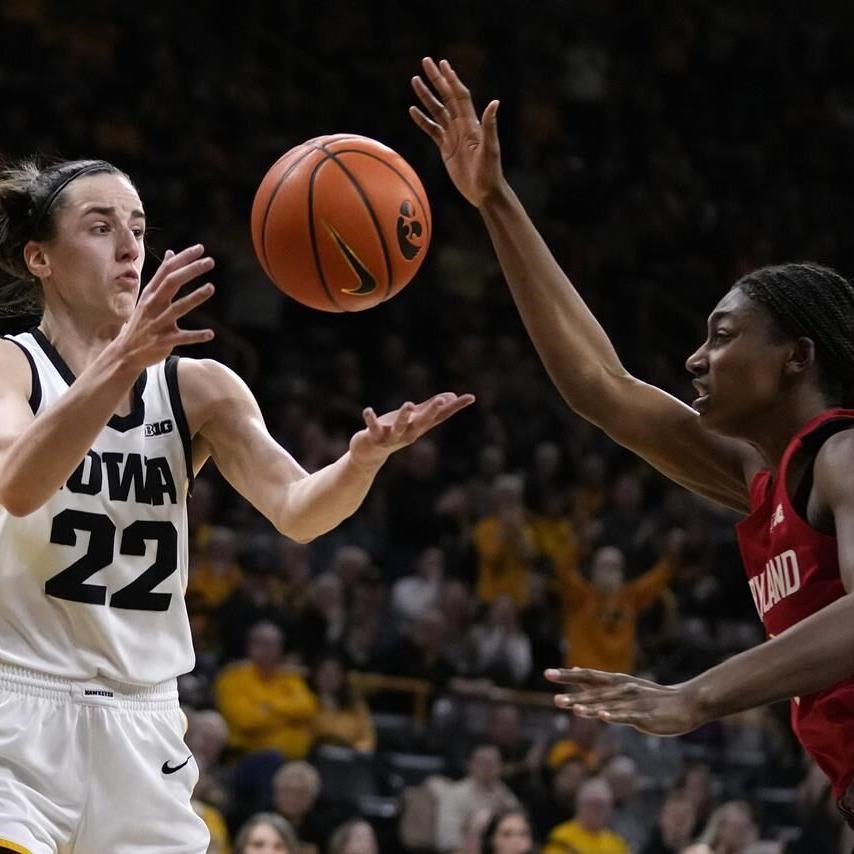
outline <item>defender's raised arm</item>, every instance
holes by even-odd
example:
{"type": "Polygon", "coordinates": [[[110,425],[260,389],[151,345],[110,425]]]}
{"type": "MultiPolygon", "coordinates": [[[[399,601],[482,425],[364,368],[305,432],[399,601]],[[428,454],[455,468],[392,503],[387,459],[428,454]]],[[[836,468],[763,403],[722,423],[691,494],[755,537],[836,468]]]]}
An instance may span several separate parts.
{"type": "Polygon", "coordinates": [[[423,108],[410,107],[411,118],[437,144],[452,181],[464,197],[478,209],[486,225],[504,273],[526,327],[554,384],[572,409],[677,482],[720,503],[742,510],[749,506],[745,472],[758,467],[757,455],[746,443],[715,436],[703,427],[694,411],[670,395],[631,376],[623,366],[608,337],[555,260],[504,177],[501,166],[497,126],[498,101],[490,101],[479,121],[470,94],[448,62],[426,58],[422,64],[427,82],[417,75],[411,82],[423,108]]]}

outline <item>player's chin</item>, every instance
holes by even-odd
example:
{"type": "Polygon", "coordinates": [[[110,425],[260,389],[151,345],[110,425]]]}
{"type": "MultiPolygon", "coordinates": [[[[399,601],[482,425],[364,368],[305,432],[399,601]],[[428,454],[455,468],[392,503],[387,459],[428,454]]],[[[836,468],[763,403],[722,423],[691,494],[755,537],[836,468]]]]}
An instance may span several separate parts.
{"type": "Polygon", "coordinates": [[[743,419],[738,417],[732,410],[720,405],[716,404],[706,406],[703,411],[699,411],[700,421],[704,428],[719,435],[735,438],[742,436],[743,419]]]}
{"type": "Polygon", "coordinates": [[[708,428],[714,430],[719,429],[721,411],[719,406],[715,406],[710,394],[706,394],[697,398],[691,403],[691,407],[697,412],[703,425],[708,428]]]}
{"type": "Polygon", "coordinates": [[[123,322],[127,321],[130,317],[136,305],[138,298],[138,289],[131,289],[127,288],[113,293],[111,301],[111,307],[114,314],[123,322]]]}

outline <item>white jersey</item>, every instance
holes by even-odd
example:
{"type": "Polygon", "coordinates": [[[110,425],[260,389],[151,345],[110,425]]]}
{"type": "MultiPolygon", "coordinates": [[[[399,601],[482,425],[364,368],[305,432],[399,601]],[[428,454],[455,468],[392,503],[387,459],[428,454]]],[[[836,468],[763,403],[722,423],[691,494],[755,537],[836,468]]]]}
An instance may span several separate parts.
{"type": "MultiPolygon", "coordinates": [[[[126,417],[113,416],[63,487],[38,510],[20,519],[0,508],[0,662],[73,680],[108,679],[139,685],[153,685],[191,670],[195,662],[184,595],[187,579],[187,532],[186,497],[192,481],[189,431],[177,387],[177,358],[171,357],[141,374],[132,391],[132,411],[126,417]]],[[[57,402],[75,379],[73,373],[38,329],[9,338],[25,351],[33,373],[30,405],[37,416],[57,402]]]]}

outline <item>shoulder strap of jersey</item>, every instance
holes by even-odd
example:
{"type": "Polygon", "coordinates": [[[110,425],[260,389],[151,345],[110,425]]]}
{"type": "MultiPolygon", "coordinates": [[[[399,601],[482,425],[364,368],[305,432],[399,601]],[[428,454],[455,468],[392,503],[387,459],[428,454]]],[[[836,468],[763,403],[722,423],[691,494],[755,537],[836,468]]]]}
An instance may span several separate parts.
{"type": "Polygon", "coordinates": [[[177,373],[178,369],[179,357],[170,354],[165,361],[164,368],[164,373],[167,385],[170,403],[183,447],[187,473],[188,494],[192,494],[192,490],[194,482],[194,474],[192,454],[192,441],[187,420],[180,393],[177,373]]]}
{"type": "Polygon", "coordinates": [[[854,428],[854,412],[838,411],[818,423],[809,432],[802,436],[797,444],[787,455],[780,472],[781,482],[785,483],[788,465],[796,454],[802,454],[805,458],[804,472],[790,499],[793,506],[802,517],[806,519],[806,510],[814,479],[814,461],[820,449],[829,438],[839,432],[854,428]]]}
{"type": "Polygon", "coordinates": [[[754,475],[749,487],[751,511],[756,510],[763,502],[766,498],[773,483],[772,472],[767,469],[762,469],[754,475]]]}
{"type": "Polygon", "coordinates": [[[4,334],[3,339],[9,341],[17,346],[24,354],[29,364],[31,372],[31,389],[28,401],[34,415],[38,412],[42,398],[42,391],[41,382],[34,359],[28,348],[14,337],[4,334]]]}

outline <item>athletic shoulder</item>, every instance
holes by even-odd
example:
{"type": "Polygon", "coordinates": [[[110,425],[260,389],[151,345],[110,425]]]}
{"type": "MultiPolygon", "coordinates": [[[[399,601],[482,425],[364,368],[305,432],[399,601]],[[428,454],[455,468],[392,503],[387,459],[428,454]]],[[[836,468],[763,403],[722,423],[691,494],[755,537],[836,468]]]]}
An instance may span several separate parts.
{"type": "Polygon", "coordinates": [[[177,366],[177,374],[182,396],[186,404],[188,399],[220,399],[236,386],[245,387],[243,380],[232,370],[220,362],[209,358],[198,359],[187,357],[176,358],[177,366]]]}
{"type": "Polygon", "coordinates": [[[33,384],[33,371],[25,350],[14,341],[6,338],[0,338],[0,389],[19,393],[28,399],[31,395],[33,384]]]}
{"type": "Polygon", "coordinates": [[[814,482],[822,498],[832,501],[834,496],[838,497],[844,494],[854,497],[854,479],[850,476],[854,467],[854,421],[850,427],[839,431],[829,436],[822,444],[816,454],[814,464],[814,482]]]}
{"type": "Polygon", "coordinates": [[[177,362],[177,377],[181,401],[185,411],[191,435],[195,436],[216,412],[221,412],[224,405],[238,401],[243,403],[251,402],[255,407],[253,395],[239,375],[222,363],[212,359],[196,359],[182,356],[177,362]]]}

